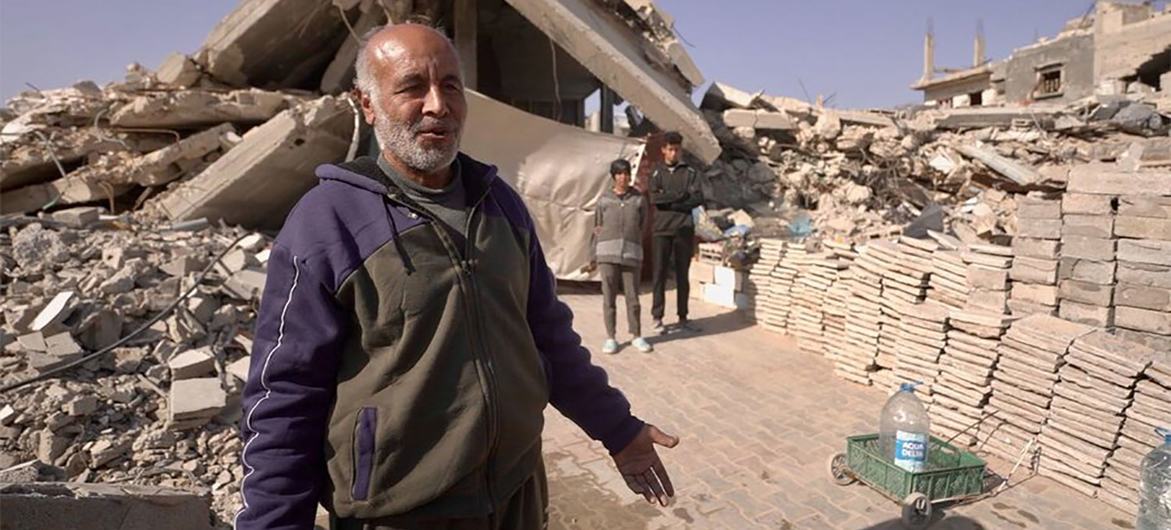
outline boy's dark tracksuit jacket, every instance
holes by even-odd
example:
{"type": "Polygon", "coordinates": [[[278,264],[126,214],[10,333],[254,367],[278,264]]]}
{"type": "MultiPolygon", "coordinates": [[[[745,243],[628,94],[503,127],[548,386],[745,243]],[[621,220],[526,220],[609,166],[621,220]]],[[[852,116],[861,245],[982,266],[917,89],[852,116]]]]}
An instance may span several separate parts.
{"type": "Polygon", "coordinates": [[[622,449],[643,428],[622,393],[608,385],[606,373],[593,365],[572,325],[572,311],[555,296],[555,279],[548,268],[530,216],[520,198],[490,167],[461,154],[459,162],[471,209],[465,243],[392,185],[370,157],[316,169],[321,182],[303,197],[288,218],[272,249],[256,332],[250,374],[244,390],[242,508],[235,519],[237,530],[311,528],[319,500],[339,517],[364,519],[394,516],[462,517],[487,515],[531,477],[541,456],[542,410],[550,403],[613,453],[622,449]]]}

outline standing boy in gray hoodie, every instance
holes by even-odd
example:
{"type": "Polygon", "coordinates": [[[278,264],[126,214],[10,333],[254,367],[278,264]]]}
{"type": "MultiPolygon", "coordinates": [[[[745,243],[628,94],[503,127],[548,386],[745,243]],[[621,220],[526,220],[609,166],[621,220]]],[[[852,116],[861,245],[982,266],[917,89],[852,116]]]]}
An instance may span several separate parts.
{"type": "Polygon", "coordinates": [[[639,275],[643,258],[642,235],[646,214],[646,207],[643,196],[632,184],[631,165],[627,160],[619,159],[612,162],[610,168],[612,186],[607,187],[598,202],[595,214],[594,243],[591,248],[593,259],[601,273],[604,305],[604,319],[608,337],[602,348],[603,353],[612,354],[618,351],[619,345],[616,339],[616,299],[619,288],[623,289],[627,310],[628,330],[634,337],[631,344],[641,352],[650,352],[654,348],[641,336],[639,290],[639,275]]]}

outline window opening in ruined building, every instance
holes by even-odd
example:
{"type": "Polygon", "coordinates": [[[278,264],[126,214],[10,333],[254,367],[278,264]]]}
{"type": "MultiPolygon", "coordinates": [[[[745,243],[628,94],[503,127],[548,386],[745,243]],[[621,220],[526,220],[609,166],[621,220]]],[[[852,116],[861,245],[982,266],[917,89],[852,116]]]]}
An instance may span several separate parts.
{"type": "Polygon", "coordinates": [[[1040,98],[1060,96],[1062,92],[1063,71],[1060,66],[1051,66],[1039,70],[1037,84],[1034,90],[1034,97],[1040,98]]]}
{"type": "Polygon", "coordinates": [[[982,99],[982,92],[979,91],[975,92],[969,93],[970,103],[971,106],[980,106],[983,104],[982,99]]]}

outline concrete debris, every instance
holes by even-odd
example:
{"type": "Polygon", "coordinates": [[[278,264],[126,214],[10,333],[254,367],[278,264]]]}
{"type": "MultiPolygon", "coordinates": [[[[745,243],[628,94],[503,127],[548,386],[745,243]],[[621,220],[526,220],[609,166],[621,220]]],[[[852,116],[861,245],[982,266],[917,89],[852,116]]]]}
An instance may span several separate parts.
{"type": "MultiPolygon", "coordinates": [[[[240,443],[234,415],[248,367],[247,337],[238,334],[253,329],[254,299],[264,284],[263,264],[251,259],[245,272],[256,291],[241,300],[224,287],[227,276],[212,270],[166,321],[188,330],[178,343],[169,331],[146,330],[107,354],[42,382],[7,393],[0,407],[0,461],[15,463],[38,459],[55,472],[31,472],[9,481],[52,480],[126,482],[214,493],[214,508],[223,527],[236,509],[240,443]],[[219,480],[226,470],[229,480],[219,480]]],[[[0,384],[10,383],[72,363],[86,354],[109,346],[176,301],[194,282],[195,275],[221,251],[265,252],[272,243],[266,235],[213,226],[178,233],[133,217],[116,224],[92,223],[81,229],[49,220],[9,228],[0,236],[21,244],[0,246],[0,259],[15,264],[6,271],[3,334],[18,337],[0,352],[0,384]],[[135,223],[133,230],[125,230],[125,223],[135,223]],[[227,249],[239,237],[240,245],[227,249]]],[[[0,492],[6,510],[15,505],[0,492]]],[[[201,520],[208,520],[204,505],[201,520]]]]}
{"type": "Polygon", "coordinates": [[[95,530],[143,530],[161,528],[180,530],[209,530],[213,528],[208,521],[209,500],[207,495],[169,488],[123,484],[97,484],[34,482],[3,484],[0,488],[0,503],[4,503],[6,520],[20,521],[20,527],[29,530],[51,530],[65,528],[83,528],[95,530]]]}
{"type": "Polygon", "coordinates": [[[110,125],[127,128],[150,127],[158,128],[185,129],[198,128],[227,122],[245,124],[255,124],[265,122],[299,99],[282,93],[253,89],[245,89],[225,93],[200,90],[183,90],[135,97],[111,114],[110,125]]]}

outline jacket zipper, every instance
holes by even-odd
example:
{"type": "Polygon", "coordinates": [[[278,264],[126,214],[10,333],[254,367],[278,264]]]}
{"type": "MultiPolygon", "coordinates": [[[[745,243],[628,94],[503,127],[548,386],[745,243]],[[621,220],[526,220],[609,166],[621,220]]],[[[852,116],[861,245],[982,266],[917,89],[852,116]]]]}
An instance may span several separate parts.
{"type": "Polygon", "coordinates": [[[478,346],[475,350],[484,372],[485,380],[482,385],[482,391],[488,410],[487,447],[489,451],[485,480],[488,498],[493,513],[497,504],[492,483],[495,455],[498,439],[498,426],[495,372],[491,356],[486,348],[482,333],[483,324],[477,307],[478,301],[478,294],[473,275],[474,236],[471,232],[472,225],[480,206],[490,192],[487,188],[484,193],[474,202],[469,211],[465,227],[466,258],[459,255],[458,247],[448,234],[438,218],[406,197],[400,198],[388,194],[391,200],[400,203],[413,212],[429,220],[434,230],[448,252],[449,258],[456,268],[459,287],[467,300],[466,309],[469,314],[469,320],[475,328],[474,336],[478,346]]]}

